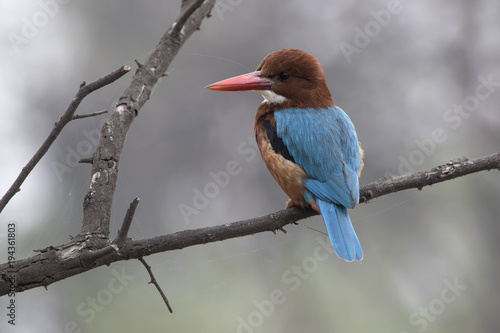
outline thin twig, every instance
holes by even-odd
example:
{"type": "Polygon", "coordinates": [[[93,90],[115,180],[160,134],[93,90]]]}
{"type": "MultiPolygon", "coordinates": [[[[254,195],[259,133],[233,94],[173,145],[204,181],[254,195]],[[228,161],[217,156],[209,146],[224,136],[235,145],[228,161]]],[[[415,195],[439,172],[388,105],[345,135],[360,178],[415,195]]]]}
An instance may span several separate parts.
{"type": "Polygon", "coordinates": [[[151,281],[148,283],[154,284],[157,289],[165,303],[170,313],[173,313],[173,311],[166,296],[165,295],[156,280],[151,269],[151,268],[142,257],[138,258],[138,259],[144,266],[148,272],[151,278],[151,281]]]}
{"type": "Polygon", "coordinates": [[[82,100],[88,95],[94,91],[99,89],[115,81],[131,70],[130,66],[123,66],[115,71],[87,85],[84,81],[80,86],[78,91],[65,112],[58,122],[55,123],[54,127],[47,138],[35,154],[22,170],[21,172],[9,189],[0,200],[0,212],[2,211],[14,195],[19,192],[22,184],[37,164],[45,154],[61,132],[65,125],[72,120],[75,112],[82,100]]]}
{"type": "Polygon", "coordinates": [[[72,120],[81,119],[85,118],[92,117],[104,114],[109,112],[107,110],[103,110],[98,112],[88,114],[78,115],[74,115],[72,119],[72,120]]]}
{"type": "Polygon", "coordinates": [[[187,8],[184,11],[176,21],[172,27],[170,33],[171,36],[174,36],[181,32],[181,31],[183,27],[186,22],[191,16],[201,5],[205,0],[196,0],[187,8]]]}
{"type": "Polygon", "coordinates": [[[125,216],[121,229],[118,232],[118,234],[113,243],[120,245],[124,243],[125,241],[131,224],[135,213],[135,211],[140,200],[137,196],[130,204],[125,216]]]}

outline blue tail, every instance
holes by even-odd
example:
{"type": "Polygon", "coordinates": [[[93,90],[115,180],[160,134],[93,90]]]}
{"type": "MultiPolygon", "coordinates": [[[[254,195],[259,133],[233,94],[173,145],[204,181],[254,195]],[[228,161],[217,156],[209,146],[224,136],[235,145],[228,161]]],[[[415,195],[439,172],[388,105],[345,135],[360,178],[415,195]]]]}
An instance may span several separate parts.
{"type": "Polygon", "coordinates": [[[335,251],[338,256],[347,261],[362,260],[363,255],[361,245],[357,237],[351,222],[346,208],[342,206],[325,202],[319,199],[315,199],[320,209],[327,228],[330,239],[335,251]]]}

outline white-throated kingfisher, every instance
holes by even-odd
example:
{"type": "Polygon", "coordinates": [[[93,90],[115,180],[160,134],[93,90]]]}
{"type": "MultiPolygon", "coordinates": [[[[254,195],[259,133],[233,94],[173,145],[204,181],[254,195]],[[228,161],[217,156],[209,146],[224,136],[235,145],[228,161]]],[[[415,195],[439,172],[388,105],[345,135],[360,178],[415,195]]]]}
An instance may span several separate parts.
{"type": "Polygon", "coordinates": [[[222,91],[241,91],[254,90],[260,93],[264,98],[257,111],[255,119],[255,136],[262,157],[271,174],[291,200],[287,203],[287,208],[297,206],[302,208],[310,206],[323,216],[331,242],[337,255],[347,261],[361,260],[363,256],[361,246],[348,215],[347,208],[353,208],[359,201],[359,187],[358,178],[363,166],[363,151],[360,146],[354,126],[345,112],[334,104],[324,76],[324,72],[317,59],[305,51],[294,49],[284,49],[271,53],[265,57],[254,72],[227,79],[207,86],[206,89],[222,91]]]}

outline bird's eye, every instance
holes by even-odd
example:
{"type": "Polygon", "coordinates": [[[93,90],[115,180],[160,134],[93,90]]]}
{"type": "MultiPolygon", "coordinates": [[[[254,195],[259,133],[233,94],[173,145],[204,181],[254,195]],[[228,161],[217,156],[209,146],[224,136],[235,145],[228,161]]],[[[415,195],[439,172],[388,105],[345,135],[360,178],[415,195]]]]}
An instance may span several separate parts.
{"type": "Polygon", "coordinates": [[[283,81],[288,79],[289,78],[289,74],[285,72],[283,72],[279,74],[280,81],[281,80],[283,81]]]}

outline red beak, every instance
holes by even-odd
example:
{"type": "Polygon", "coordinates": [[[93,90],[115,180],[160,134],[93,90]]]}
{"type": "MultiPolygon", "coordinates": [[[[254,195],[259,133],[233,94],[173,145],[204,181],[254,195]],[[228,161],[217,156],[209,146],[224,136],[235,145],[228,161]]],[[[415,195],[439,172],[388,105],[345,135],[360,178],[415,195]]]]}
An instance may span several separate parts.
{"type": "Polygon", "coordinates": [[[259,90],[269,90],[275,82],[265,77],[261,76],[259,71],[253,72],[234,77],[214,83],[204,88],[211,90],[222,91],[236,91],[259,90]]]}

